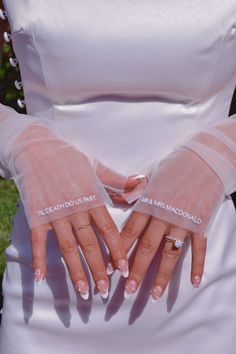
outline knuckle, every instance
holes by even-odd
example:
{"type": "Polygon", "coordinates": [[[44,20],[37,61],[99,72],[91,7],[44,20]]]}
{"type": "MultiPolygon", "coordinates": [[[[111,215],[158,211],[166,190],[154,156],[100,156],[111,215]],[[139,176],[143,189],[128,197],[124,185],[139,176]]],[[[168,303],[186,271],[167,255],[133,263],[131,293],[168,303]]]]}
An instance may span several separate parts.
{"type": "Polygon", "coordinates": [[[140,245],[140,249],[143,254],[153,254],[151,253],[155,252],[156,247],[155,246],[152,241],[144,238],[141,242],[140,245]]]}
{"type": "Polygon", "coordinates": [[[41,241],[41,236],[39,234],[35,233],[31,235],[31,240],[33,245],[36,245],[40,243],[41,241]]]}
{"type": "Polygon", "coordinates": [[[136,237],[134,228],[133,226],[125,225],[123,228],[121,233],[122,237],[126,238],[127,239],[131,239],[131,240],[135,238],[136,237]]]}
{"type": "Polygon", "coordinates": [[[91,252],[95,250],[97,246],[97,243],[95,238],[93,237],[86,237],[83,241],[81,245],[82,249],[88,252],[91,252]]]}
{"type": "Polygon", "coordinates": [[[195,250],[199,253],[204,254],[206,251],[207,250],[203,247],[197,247],[195,250]]]}
{"type": "Polygon", "coordinates": [[[195,248],[196,250],[197,251],[203,253],[207,252],[206,251],[206,244],[202,243],[198,243],[200,244],[197,244],[195,248]]]}
{"type": "Polygon", "coordinates": [[[110,234],[118,232],[117,231],[117,229],[114,223],[110,222],[107,222],[103,224],[101,228],[101,231],[103,235],[106,235],[110,234]]]}
{"type": "Polygon", "coordinates": [[[69,254],[73,253],[77,251],[77,246],[75,241],[71,240],[65,240],[61,243],[60,248],[61,252],[64,254],[69,254]]]}
{"type": "Polygon", "coordinates": [[[177,251],[175,251],[171,249],[164,249],[163,252],[165,257],[170,260],[173,261],[171,260],[176,260],[179,256],[179,252],[177,251]]]}

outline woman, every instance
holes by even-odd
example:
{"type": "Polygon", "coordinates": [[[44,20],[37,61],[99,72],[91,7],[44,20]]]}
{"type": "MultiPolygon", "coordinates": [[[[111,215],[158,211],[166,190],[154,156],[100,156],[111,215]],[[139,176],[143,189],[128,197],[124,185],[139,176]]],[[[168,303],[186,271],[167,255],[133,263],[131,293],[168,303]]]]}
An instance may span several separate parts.
{"type": "Polygon", "coordinates": [[[21,115],[1,105],[1,155],[2,175],[16,181],[22,201],[14,218],[11,244],[7,249],[7,266],[3,281],[4,299],[0,353],[87,353],[198,353],[234,353],[236,269],[234,258],[236,225],[235,210],[229,194],[235,191],[236,129],[234,118],[227,118],[236,78],[235,56],[236,46],[235,0],[224,2],[209,0],[204,3],[181,1],[156,2],[135,0],[130,2],[82,1],[25,1],[7,0],[2,16],[9,19],[15,52],[20,66],[28,115],[21,115]],[[85,256],[79,254],[77,243],[85,256]],[[129,250],[132,254],[128,261],[129,250]]]}

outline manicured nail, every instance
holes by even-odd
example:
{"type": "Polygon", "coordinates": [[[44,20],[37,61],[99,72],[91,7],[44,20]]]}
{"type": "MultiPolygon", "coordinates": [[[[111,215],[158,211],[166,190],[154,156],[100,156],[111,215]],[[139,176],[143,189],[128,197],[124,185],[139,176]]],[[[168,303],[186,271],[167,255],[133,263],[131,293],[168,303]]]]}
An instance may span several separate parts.
{"type": "Polygon", "coordinates": [[[158,285],[159,286],[157,286],[154,288],[153,288],[151,296],[151,301],[154,303],[158,301],[158,300],[161,296],[163,291],[162,287],[158,285]]]}
{"type": "Polygon", "coordinates": [[[118,268],[121,273],[123,277],[128,278],[129,274],[128,263],[128,261],[123,259],[121,260],[119,260],[118,263],[118,268]]]}
{"type": "Polygon", "coordinates": [[[193,281],[193,288],[194,290],[198,290],[201,280],[201,277],[199,276],[194,276],[193,281]]]}
{"type": "Polygon", "coordinates": [[[37,268],[34,273],[35,281],[39,286],[42,282],[43,278],[43,273],[41,269],[39,268],[37,268]]]}
{"type": "Polygon", "coordinates": [[[89,288],[85,281],[81,280],[77,282],[77,286],[76,287],[78,291],[79,292],[81,297],[85,300],[88,300],[89,296],[89,288]]]}
{"type": "Polygon", "coordinates": [[[127,299],[133,294],[136,292],[138,285],[137,287],[137,282],[133,280],[128,280],[126,283],[125,287],[124,298],[127,299]]]}
{"type": "Polygon", "coordinates": [[[132,180],[136,180],[136,179],[141,181],[142,180],[146,178],[148,176],[144,175],[141,174],[136,176],[131,178],[132,180]]]}
{"type": "Polygon", "coordinates": [[[108,275],[109,275],[113,274],[115,270],[112,265],[110,261],[107,266],[107,270],[106,270],[108,275]]]}
{"type": "Polygon", "coordinates": [[[108,289],[108,285],[106,280],[99,280],[97,284],[97,287],[99,291],[102,298],[107,299],[109,294],[108,289]]]}

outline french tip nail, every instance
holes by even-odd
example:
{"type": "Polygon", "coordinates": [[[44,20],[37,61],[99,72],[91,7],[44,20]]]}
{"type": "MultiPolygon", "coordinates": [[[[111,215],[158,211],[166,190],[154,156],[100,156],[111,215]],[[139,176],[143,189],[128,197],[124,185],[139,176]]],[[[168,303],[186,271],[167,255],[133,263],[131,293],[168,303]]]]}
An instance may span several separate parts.
{"type": "Polygon", "coordinates": [[[107,271],[107,275],[109,275],[113,274],[115,270],[110,262],[109,262],[107,266],[106,273],[107,271]]]}
{"type": "Polygon", "coordinates": [[[131,296],[131,294],[128,294],[125,290],[124,292],[124,297],[125,299],[129,299],[131,296]]]}
{"type": "Polygon", "coordinates": [[[193,290],[196,291],[200,290],[199,289],[199,287],[197,287],[193,286],[193,290]]]}
{"type": "Polygon", "coordinates": [[[42,283],[43,277],[43,273],[41,269],[39,268],[37,268],[34,273],[34,279],[36,284],[40,285],[42,283]]]}
{"type": "Polygon", "coordinates": [[[154,303],[158,302],[158,299],[154,299],[151,295],[150,299],[151,297],[151,302],[154,303]]]}
{"type": "Polygon", "coordinates": [[[141,174],[139,175],[138,175],[134,177],[130,178],[133,180],[139,179],[143,179],[146,178],[146,175],[141,174]]]}
{"type": "Polygon", "coordinates": [[[80,293],[80,295],[84,300],[88,300],[89,296],[89,293],[83,294],[80,293]]]}
{"type": "Polygon", "coordinates": [[[121,274],[124,278],[128,278],[129,274],[129,270],[124,271],[126,272],[121,272],[121,274]]]}
{"type": "Polygon", "coordinates": [[[109,294],[108,290],[107,289],[106,293],[100,293],[100,294],[103,299],[107,299],[109,294]]]}
{"type": "Polygon", "coordinates": [[[128,299],[134,295],[136,294],[134,293],[127,293],[125,289],[124,294],[124,298],[127,299],[128,299]]]}

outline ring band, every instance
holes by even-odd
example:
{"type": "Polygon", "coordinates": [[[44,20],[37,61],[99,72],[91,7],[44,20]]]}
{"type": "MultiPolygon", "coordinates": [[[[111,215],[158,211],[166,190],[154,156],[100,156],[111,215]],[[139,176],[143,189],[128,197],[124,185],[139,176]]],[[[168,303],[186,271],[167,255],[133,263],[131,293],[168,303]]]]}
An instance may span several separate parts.
{"type": "Polygon", "coordinates": [[[165,235],[165,240],[166,240],[173,243],[175,247],[175,248],[179,249],[179,248],[183,247],[183,246],[185,242],[181,240],[171,236],[167,235],[166,237],[165,235]]]}
{"type": "Polygon", "coordinates": [[[85,224],[81,224],[78,228],[77,226],[76,230],[86,229],[89,225],[90,226],[92,225],[89,223],[85,224]]]}

